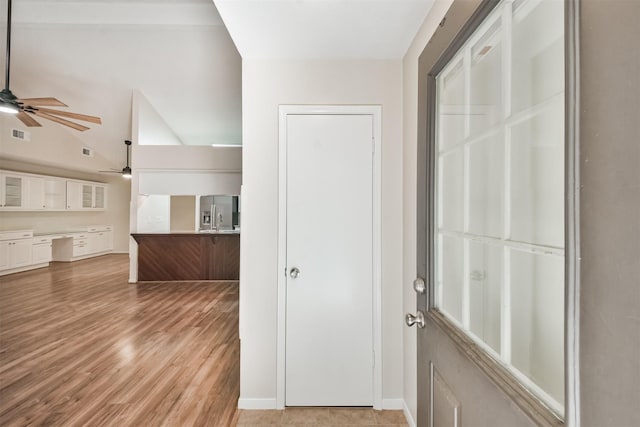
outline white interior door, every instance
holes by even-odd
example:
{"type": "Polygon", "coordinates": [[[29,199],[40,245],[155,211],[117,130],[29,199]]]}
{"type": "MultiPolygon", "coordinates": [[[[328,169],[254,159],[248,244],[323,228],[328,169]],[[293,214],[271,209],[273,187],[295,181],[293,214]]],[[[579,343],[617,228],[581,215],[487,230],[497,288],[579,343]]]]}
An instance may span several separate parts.
{"type": "Polygon", "coordinates": [[[285,402],[287,406],[373,406],[373,139],[373,115],[338,115],[310,114],[287,116],[286,127],[286,201],[286,275],[286,335],[285,402]]]}

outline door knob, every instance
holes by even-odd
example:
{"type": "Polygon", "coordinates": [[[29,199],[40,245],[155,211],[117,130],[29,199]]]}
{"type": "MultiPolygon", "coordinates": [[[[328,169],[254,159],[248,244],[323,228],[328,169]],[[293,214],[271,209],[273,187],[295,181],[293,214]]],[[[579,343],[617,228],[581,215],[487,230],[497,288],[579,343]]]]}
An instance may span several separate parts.
{"type": "Polygon", "coordinates": [[[298,277],[300,275],[300,271],[297,267],[293,267],[290,271],[289,276],[294,279],[298,277]]]}
{"type": "Polygon", "coordinates": [[[422,311],[418,310],[416,315],[415,316],[410,313],[407,313],[405,317],[405,323],[410,327],[414,325],[415,323],[420,328],[424,328],[425,326],[425,320],[424,315],[422,311]]]}
{"type": "Polygon", "coordinates": [[[413,282],[413,287],[414,291],[418,294],[424,294],[426,290],[426,285],[424,279],[420,277],[417,277],[413,282]]]}

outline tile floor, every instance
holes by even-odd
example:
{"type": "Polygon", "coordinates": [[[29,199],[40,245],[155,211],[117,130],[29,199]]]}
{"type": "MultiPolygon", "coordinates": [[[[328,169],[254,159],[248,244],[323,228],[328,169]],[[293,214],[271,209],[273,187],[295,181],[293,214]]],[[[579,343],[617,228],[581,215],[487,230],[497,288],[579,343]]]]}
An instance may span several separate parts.
{"type": "Polygon", "coordinates": [[[285,426],[289,427],[296,426],[338,426],[342,427],[351,426],[409,426],[402,411],[377,411],[370,408],[288,408],[284,410],[240,410],[237,425],[239,427],[278,426],[285,426]]]}

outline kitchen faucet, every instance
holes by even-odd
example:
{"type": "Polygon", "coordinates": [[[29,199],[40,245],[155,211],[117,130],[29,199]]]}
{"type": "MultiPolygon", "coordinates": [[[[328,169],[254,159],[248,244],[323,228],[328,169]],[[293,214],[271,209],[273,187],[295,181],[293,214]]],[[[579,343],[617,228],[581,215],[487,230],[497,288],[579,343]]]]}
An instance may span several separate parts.
{"type": "Polygon", "coordinates": [[[223,217],[222,212],[218,212],[217,214],[216,221],[216,231],[219,231],[220,229],[220,227],[223,221],[223,217]]]}
{"type": "Polygon", "coordinates": [[[223,219],[222,212],[217,212],[217,209],[215,204],[214,203],[211,207],[211,211],[213,218],[210,225],[210,229],[212,230],[219,231],[221,223],[223,222],[223,219]]]}

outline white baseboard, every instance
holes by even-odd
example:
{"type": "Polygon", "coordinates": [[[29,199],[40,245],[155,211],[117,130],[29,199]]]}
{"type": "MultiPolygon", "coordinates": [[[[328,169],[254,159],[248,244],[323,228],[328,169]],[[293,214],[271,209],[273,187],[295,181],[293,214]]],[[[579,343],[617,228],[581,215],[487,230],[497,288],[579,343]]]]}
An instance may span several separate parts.
{"type": "Polygon", "coordinates": [[[385,410],[403,410],[405,406],[404,403],[403,399],[383,399],[382,402],[382,409],[385,410]]]}
{"type": "Polygon", "coordinates": [[[238,409],[260,410],[273,409],[277,409],[277,403],[276,399],[246,399],[240,398],[238,401],[238,409]]]}
{"type": "Polygon", "coordinates": [[[405,401],[403,399],[402,401],[403,411],[408,423],[409,427],[416,427],[416,423],[405,401]]]}

